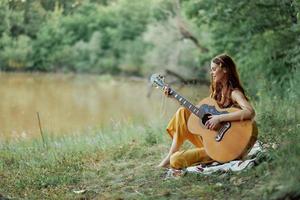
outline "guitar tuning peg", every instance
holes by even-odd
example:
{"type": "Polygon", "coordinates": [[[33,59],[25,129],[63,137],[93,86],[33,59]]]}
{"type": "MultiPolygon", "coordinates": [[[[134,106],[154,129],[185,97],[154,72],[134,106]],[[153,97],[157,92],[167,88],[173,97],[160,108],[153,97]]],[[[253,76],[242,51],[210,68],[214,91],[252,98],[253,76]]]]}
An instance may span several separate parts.
{"type": "Polygon", "coordinates": [[[163,80],[166,78],[162,75],[159,75],[159,77],[162,81],[163,80]]]}

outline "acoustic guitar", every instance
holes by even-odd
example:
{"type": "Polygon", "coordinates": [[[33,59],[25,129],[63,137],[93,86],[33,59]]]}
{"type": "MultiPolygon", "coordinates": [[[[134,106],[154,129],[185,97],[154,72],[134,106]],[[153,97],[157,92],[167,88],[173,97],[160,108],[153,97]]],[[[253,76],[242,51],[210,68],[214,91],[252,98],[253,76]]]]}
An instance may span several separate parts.
{"type": "MultiPolygon", "coordinates": [[[[183,106],[188,109],[191,113],[187,125],[190,132],[197,135],[201,136],[205,150],[210,157],[218,162],[222,163],[237,159],[241,159],[252,147],[256,141],[258,132],[256,124],[254,120],[245,120],[222,122],[220,127],[216,130],[211,130],[206,128],[205,125],[206,121],[209,120],[209,115],[217,115],[229,113],[234,112],[239,110],[239,108],[232,107],[228,108],[220,108],[214,99],[208,97],[204,99],[196,106],[191,103],[179,94],[176,91],[169,87],[169,95],[174,98],[183,106]]],[[[161,88],[162,90],[168,85],[166,85],[162,76],[158,74],[153,74],[150,79],[151,83],[157,87],[161,88]]]]}

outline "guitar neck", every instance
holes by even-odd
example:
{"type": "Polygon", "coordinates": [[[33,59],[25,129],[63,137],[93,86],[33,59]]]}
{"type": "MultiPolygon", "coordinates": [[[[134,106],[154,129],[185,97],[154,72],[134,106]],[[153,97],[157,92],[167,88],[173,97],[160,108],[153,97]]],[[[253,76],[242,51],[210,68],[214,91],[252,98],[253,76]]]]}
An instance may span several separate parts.
{"type": "Polygon", "coordinates": [[[197,116],[200,116],[200,110],[194,105],[187,100],[179,94],[174,90],[170,88],[170,90],[169,95],[173,97],[183,106],[189,110],[197,116]]]}

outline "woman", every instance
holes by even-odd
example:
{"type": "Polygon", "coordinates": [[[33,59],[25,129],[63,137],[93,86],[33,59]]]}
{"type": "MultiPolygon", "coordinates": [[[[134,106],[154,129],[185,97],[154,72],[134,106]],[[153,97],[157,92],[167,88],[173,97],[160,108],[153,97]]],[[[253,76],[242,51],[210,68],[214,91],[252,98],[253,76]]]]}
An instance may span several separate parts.
{"type": "MultiPolygon", "coordinates": [[[[212,59],[211,64],[211,98],[215,99],[218,104],[221,108],[225,108],[233,106],[239,107],[242,110],[226,114],[214,115],[205,123],[206,128],[213,130],[218,128],[221,122],[228,121],[243,120],[252,119],[255,114],[254,110],[247,98],[239,79],[235,64],[231,57],[225,54],[221,54],[212,59]]],[[[170,165],[172,168],[179,169],[187,167],[196,164],[202,163],[206,164],[215,161],[208,156],[203,147],[202,140],[200,136],[190,133],[187,127],[187,122],[191,112],[185,108],[180,107],[167,126],[167,131],[173,140],[168,154],[161,162],[158,166],[161,167],[166,167],[170,165]],[[198,148],[196,148],[184,151],[178,151],[185,140],[188,140],[198,148]]],[[[165,93],[168,97],[169,88],[165,88],[165,93]]]]}

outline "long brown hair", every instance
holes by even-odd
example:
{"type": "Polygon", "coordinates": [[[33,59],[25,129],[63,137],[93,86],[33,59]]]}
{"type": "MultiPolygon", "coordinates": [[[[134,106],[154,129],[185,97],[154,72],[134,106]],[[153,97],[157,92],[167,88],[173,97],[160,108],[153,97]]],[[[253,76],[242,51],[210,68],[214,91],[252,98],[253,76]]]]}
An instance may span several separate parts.
{"type": "Polygon", "coordinates": [[[231,57],[226,54],[222,54],[213,58],[211,62],[214,63],[227,71],[228,80],[227,84],[228,88],[226,95],[222,96],[222,85],[213,81],[211,76],[211,87],[210,85],[211,93],[211,97],[216,100],[218,104],[222,107],[224,107],[226,102],[229,104],[225,107],[232,105],[233,103],[231,97],[231,92],[236,89],[237,89],[242,92],[247,100],[249,99],[245,96],[245,92],[241,84],[238,73],[236,69],[236,65],[231,57]]]}

